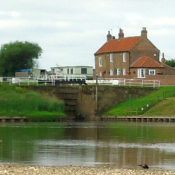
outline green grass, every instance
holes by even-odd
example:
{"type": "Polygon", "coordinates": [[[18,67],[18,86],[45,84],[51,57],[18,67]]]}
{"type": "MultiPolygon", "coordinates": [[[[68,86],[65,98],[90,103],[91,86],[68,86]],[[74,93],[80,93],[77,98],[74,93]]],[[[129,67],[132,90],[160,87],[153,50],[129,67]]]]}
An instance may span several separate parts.
{"type": "Polygon", "coordinates": [[[56,99],[56,98],[45,95],[29,90],[16,86],[5,85],[1,85],[0,88],[0,116],[10,116],[8,117],[20,116],[32,118],[52,118],[62,116],[64,116],[64,103],[60,100],[56,99]]]}
{"type": "Polygon", "coordinates": [[[146,110],[145,115],[152,116],[174,116],[175,114],[175,97],[173,97],[165,99],[154,106],[147,111],[146,110]]]}
{"type": "Polygon", "coordinates": [[[109,116],[111,116],[109,115],[116,116],[122,116],[135,115],[139,115],[143,114],[147,111],[152,107],[161,101],[169,97],[171,97],[175,96],[175,86],[168,86],[166,87],[160,87],[158,90],[154,91],[148,95],[146,96],[135,99],[129,99],[129,100],[119,104],[118,105],[113,107],[108,111],[104,114],[109,116]]]}

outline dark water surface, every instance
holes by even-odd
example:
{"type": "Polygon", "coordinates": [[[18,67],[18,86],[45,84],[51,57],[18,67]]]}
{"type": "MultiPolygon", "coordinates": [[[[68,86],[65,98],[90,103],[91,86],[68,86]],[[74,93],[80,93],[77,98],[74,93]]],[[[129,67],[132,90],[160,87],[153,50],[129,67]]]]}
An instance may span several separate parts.
{"type": "Polygon", "coordinates": [[[38,165],[60,166],[65,165],[98,166],[114,166],[118,168],[137,168],[138,164],[146,162],[153,168],[175,169],[175,124],[161,123],[114,123],[104,123],[47,123],[25,124],[0,124],[0,162],[7,163],[7,162],[16,163],[22,163],[38,165]]]}

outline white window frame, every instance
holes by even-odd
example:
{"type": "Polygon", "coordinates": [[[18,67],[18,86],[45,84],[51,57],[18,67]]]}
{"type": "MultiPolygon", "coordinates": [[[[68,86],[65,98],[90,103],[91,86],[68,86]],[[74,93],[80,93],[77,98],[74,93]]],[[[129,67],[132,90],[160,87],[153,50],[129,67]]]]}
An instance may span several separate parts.
{"type": "Polygon", "coordinates": [[[126,69],[124,67],[122,73],[123,71],[123,75],[126,75],[126,69]]]}
{"type": "Polygon", "coordinates": [[[109,58],[110,56],[110,63],[113,63],[113,53],[110,53],[109,58]]]}
{"type": "Polygon", "coordinates": [[[118,77],[120,75],[122,75],[122,69],[121,68],[117,68],[117,73],[118,77]]]}
{"type": "Polygon", "coordinates": [[[155,76],[156,74],[156,70],[154,69],[149,69],[148,72],[149,75],[155,76]]]}
{"type": "Polygon", "coordinates": [[[137,68],[137,72],[138,78],[145,78],[146,76],[146,69],[142,68],[138,69],[137,68]]]}
{"type": "Polygon", "coordinates": [[[126,62],[126,58],[127,54],[125,51],[122,55],[123,62],[126,62]]]}
{"type": "Polygon", "coordinates": [[[102,57],[100,57],[98,58],[99,62],[99,67],[102,67],[103,65],[102,57]]]}
{"type": "Polygon", "coordinates": [[[110,76],[113,76],[114,74],[114,73],[113,69],[110,69],[110,76]]]}

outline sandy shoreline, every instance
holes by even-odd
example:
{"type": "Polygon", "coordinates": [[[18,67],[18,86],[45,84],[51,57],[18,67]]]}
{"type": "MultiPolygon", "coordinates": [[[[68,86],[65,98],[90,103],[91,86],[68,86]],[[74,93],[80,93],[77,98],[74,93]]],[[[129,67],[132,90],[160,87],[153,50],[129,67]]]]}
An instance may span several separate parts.
{"type": "Polygon", "coordinates": [[[157,170],[150,170],[152,169],[147,170],[143,170],[119,169],[112,168],[106,167],[100,167],[96,168],[90,167],[78,167],[70,166],[58,167],[54,167],[34,166],[21,165],[11,164],[0,164],[0,175],[175,175],[175,171],[157,170]]]}

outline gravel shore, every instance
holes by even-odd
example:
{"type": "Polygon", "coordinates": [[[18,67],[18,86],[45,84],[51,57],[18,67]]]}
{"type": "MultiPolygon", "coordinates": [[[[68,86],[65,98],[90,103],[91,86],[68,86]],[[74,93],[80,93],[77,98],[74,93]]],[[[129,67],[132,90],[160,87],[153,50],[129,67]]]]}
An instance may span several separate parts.
{"type": "Polygon", "coordinates": [[[175,175],[175,171],[155,170],[150,170],[152,169],[147,170],[143,170],[119,169],[102,167],[98,168],[88,167],[76,167],[72,166],[58,167],[52,167],[32,166],[22,165],[6,164],[1,164],[0,167],[0,175],[175,175]]]}

